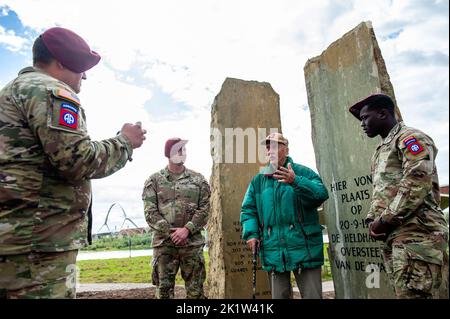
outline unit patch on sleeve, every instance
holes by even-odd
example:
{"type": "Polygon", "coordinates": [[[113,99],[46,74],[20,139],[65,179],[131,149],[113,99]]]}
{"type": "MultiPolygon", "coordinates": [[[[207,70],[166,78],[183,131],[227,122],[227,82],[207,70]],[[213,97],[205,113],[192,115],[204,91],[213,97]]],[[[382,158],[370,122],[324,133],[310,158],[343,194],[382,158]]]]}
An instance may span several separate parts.
{"type": "Polygon", "coordinates": [[[78,115],[79,111],[78,108],[68,103],[61,103],[60,106],[60,112],[59,123],[60,125],[74,129],[77,129],[78,125],[78,115]]]}
{"type": "Polygon", "coordinates": [[[417,139],[413,136],[410,136],[403,141],[406,147],[407,147],[411,154],[416,155],[422,152],[424,149],[417,139]]]}

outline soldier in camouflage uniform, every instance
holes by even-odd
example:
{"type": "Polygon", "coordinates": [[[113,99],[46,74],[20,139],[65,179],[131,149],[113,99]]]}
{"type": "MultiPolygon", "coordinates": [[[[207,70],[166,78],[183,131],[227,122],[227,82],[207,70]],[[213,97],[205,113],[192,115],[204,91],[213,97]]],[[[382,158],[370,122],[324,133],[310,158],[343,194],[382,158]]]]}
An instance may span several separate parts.
{"type": "Polygon", "coordinates": [[[0,298],[75,298],[76,257],[78,250],[87,244],[89,210],[91,203],[91,186],[90,179],[107,177],[120,169],[131,159],[132,151],[143,143],[145,131],[138,125],[126,124],[117,136],[101,141],[91,141],[87,133],[85,113],[76,94],[80,92],[81,80],[86,78],[85,71],[97,64],[101,57],[89,48],[85,41],[72,31],[61,28],[51,28],[38,37],[33,46],[33,67],[28,67],[20,71],[18,77],[0,91],[0,298]]]}
{"type": "Polygon", "coordinates": [[[371,207],[366,219],[369,224],[369,232],[374,239],[384,241],[383,256],[385,265],[398,298],[439,298],[443,291],[448,299],[448,256],[446,251],[448,246],[448,227],[440,207],[440,195],[438,178],[435,162],[437,149],[432,139],[423,132],[396,121],[393,101],[389,96],[382,94],[374,94],[353,105],[349,110],[362,124],[363,131],[371,138],[380,135],[383,140],[377,148],[372,160],[372,170],[374,185],[371,207]]]}
{"type": "Polygon", "coordinates": [[[150,176],[145,183],[143,194],[144,209],[147,222],[153,231],[153,264],[152,283],[157,286],[157,298],[161,299],[174,298],[175,277],[180,267],[181,275],[185,282],[186,294],[187,299],[195,299],[204,298],[203,283],[206,277],[203,253],[203,249],[205,242],[201,232],[207,222],[210,204],[209,205],[210,192],[209,185],[201,174],[185,168],[184,163],[186,158],[185,145],[187,141],[175,137],[167,141],[165,147],[165,155],[168,159],[168,166],[160,171],[150,176]]]}

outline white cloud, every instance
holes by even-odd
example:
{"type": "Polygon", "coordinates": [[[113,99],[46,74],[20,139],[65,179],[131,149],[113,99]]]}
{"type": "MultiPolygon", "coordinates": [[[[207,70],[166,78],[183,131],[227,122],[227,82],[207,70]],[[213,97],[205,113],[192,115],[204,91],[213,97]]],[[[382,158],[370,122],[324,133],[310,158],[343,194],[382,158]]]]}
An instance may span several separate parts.
{"type": "Polygon", "coordinates": [[[448,183],[448,82],[448,1],[401,1],[379,0],[340,1],[336,0],[302,1],[146,1],[109,2],[80,0],[75,2],[66,2],[53,11],[56,1],[0,0],[0,5],[6,4],[17,13],[23,24],[38,31],[57,25],[72,29],[84,37],[102,56],[102,63],[89,72],[80,96],[87,109],[89,132],[94,139],[111,137],[125,121],[132,122],[141,120],[149,131],[147,140],[141,149],[136,150],[133,162],[127,164],[127,168],[108,178],[94,182],[96,223],[104,216],[112,201],[120,200],[126,210],[143,217],[140,196],[143,183],[149,174],[163,167],[166,163],[162,153],[164,142],[169,136],[189,137],[187,166],[199,171],[209,178],[212,163],[209,151],[210,106],[226,77],[269,82],[280,97],[283,131],[290,140],[291,156],[303,164],[315,168],[315,162],[311,136],[309,111],[303,109],[307,102],[303,71],[307,59],[320,55],[331,43],[363,21],[372,21],[395,91],[397,101],[408,125],[417,127],[432,135],[440,150],[437,160],[441,183],[448,183]],[[156,120],[145,110],[144,104],[150,100],[156,89],[162,90],[174,100],[190,107],[190,113],[156,120]]]}
{"type": "Polygon", "coordinates": [[[6,30],[5,28],[0,25],[0,45],[4,45],[7,49],[13,52],[17,52],[23,49],[24,47],[28,42],[28,40],[19,36],[16,35],[14,31],[10,30],[6,30]]]}
{"type": "Polygon", "coordinates": [[[87,79],[82,83],[81,92],[79,96],[86,110],[88,130],[92,139],[102,139],[110,137],[120,130],[124,123],[134,123],[140,120],[145,126],[149,121],[148,113],[144,110],[144,103],[152,98],[152,91],[148,88],[137,87],[122,81],[118,79],[117,74],[101,64],[87,72],[87,79]]]}

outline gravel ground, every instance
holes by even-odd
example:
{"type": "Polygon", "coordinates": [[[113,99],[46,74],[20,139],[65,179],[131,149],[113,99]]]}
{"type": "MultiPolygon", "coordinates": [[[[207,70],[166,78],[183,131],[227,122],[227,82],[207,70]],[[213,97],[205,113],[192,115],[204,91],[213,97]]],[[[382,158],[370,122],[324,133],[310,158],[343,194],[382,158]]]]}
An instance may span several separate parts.
{"type": "MultiPolygon", "coordinates": [[[[82,284],[77,290],[77,298],[80,299],[155,299],[155,287],[150,284],[125,284],[82,284]]],[[[323,299],[333,299],[335,298],[332,280],[331,282],[323,282],[323,299]]],[[[184,299],[185,295],[184,286],[175,286],[175,299],[184,299]]],[[[301,299],[298,289],[294,288],[294,299],[301,299]]],[[[205,285],[205,294],[207,294],[208,289],[205,285]]]]}

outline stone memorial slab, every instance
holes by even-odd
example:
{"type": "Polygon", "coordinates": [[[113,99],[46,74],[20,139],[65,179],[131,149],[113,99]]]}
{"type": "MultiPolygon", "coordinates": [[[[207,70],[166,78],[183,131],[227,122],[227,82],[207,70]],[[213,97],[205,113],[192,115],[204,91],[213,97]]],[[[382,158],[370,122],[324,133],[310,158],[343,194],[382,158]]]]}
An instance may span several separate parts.
{"type": "MultiPolygon", "coordinates": [[[[364,220],[370,206],[373,182],[370,169],[372,155],[381,138],[369,139],[362,130],[360,123],[348,111],[349,106],[372,93],[382,92],[392,97],[395,103],[394,92],[371,22],[364,22],[333,43],[319,56],[308,60],[304,68],[305,79],[312,124],[312,136],[315,152],[317,168],[329,192],[330,198],[324,204],[325,219],[330,243],[329,252],[336,298],[395,298],[393,292],[389,285],[381,254],[381,243],[370,238],[364,220]]],[[[397,108],[396,116],[401,117],[397,108]]]]}
{"type": "MultiPolygon", "coordinates": [[[[281,132],[279,97],[269,83],[242,80],[227,78],[223,84],[221,90],[214,100],[211,113],[211,152],[213,159],[213,165],[211,181],[211,213],[207,227],[210,263],[207,279],[209,290],[209,298],[227,299],[234,298],[252,298],[253,293],[252,276],[252,252],[241,238],[241,226],[239,221],[241,204],[247,188],[251,180],[265,164],[266,160],[265,151],[265,146],[260,144],[271,131],[281,132]]],[[[271,298],[267,275],[258,262],[256,299],[271,298]]]]}

